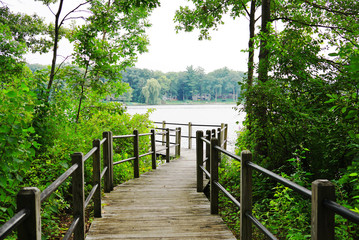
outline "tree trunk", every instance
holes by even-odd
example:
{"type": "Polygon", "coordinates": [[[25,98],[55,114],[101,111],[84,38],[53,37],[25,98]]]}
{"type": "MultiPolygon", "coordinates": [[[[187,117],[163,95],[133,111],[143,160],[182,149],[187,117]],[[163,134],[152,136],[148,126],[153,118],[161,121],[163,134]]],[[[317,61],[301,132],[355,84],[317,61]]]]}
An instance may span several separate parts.
{"type": "Polygon", "coordinates": [[[260,43],[259,61],[258,78],[258,89],[256,103],[253,110],[254,116],[257,120],[257,124],[256,128],[259,130],[260,134],[256,136],[257,140],[255,151],[260,157],[264,158],[268,156],[267,142],[266,133],[265,129],[267,125],[267,102],[266,96],[263,91],[261,91],[264,83],[268,81],[269,61],[269,50],[267,47],[267,41],[266,35],[269,33],[268,24],[270,21],[270,6],[271,0],[262,0],[262,16],[261,31],[262,37],[260,43]]]}
{"type": "Polygon", "coordinates": [[[57,57],[57,53],[59,37],[59,27],[60,29],[59,22],[60,16],[62,9],[64,0],[60,0],[58,11],[55,16],[54,42],[53,51],[53,56],[52,60],[50,76],[47,88],[48,92],[50,92],[53,82],[55,74],[56,62],[57,57]]]}

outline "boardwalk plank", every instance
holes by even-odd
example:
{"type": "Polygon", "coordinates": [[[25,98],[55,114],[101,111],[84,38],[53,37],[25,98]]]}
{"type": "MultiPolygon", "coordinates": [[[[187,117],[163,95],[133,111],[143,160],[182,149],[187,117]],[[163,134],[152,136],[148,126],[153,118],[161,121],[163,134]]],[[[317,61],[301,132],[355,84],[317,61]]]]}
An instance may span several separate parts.
{"type": "Polygon", "coordinates": [[[176,239],[236,239],[219,216],[210,214],[210,208],[209,203],[203,193],[197,193],[196,189],[195,154],[193,150],[188,150],[182,149],[182,157],[167,164],[163,165],[156,170],[142,175],[140,178],[131,180],[116,187],[112,192],[105,195],[104,200],[104,206],[102,210],[102,218],[95,219],[86,238],[87,240],[108,239],[114,240],[119,239],[167,239],[171,240],[176,239]]]}

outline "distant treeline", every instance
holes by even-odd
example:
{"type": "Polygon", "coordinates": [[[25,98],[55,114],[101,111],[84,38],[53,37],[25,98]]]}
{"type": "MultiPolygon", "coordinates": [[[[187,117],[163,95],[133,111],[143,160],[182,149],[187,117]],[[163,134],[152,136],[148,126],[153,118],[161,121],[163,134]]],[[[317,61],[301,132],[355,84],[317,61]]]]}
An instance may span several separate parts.
{"type": "Polygon", "coordinates": [[[241,82],[244,76],[244,72],[235,71],[225,68],[216,70],[207,74],[205,73],[203,68],[195,68],[192,66],[188,66],[185,72],[174,72],[164,73],[160,71],[153,71],[146,69],[129,68],[126,72],[123,72],[123,81],[129,84],[133,91],[131,101],[136,102],[154,104],[169,101],[185,101],[189,100],[198,101],[228,101],[226,100],[236,101],[240,91],[240,85],[237,83],[241,82]]]}
{"type": "MultiPolygon", "coordinates": [[[[133,68],[129,68],[122,72],[122,81],[129,84],[129,90],[121,96],[108,96],[106,100],[113,101],[121,101],[142,103],[153,104],[157,104],[172,101],[237,101],[240,91],[240,84],[244,76],[243,72],[231,70],[227,68],[222,68],[206,74],[203,68],[190,66],[184,72],[174,72],[164,73],[160,71],[156,71],[145,69],[133,68]]],[[[28,66],[33,72],[47,67],[39,64],[29,64],[28,66]]]]}

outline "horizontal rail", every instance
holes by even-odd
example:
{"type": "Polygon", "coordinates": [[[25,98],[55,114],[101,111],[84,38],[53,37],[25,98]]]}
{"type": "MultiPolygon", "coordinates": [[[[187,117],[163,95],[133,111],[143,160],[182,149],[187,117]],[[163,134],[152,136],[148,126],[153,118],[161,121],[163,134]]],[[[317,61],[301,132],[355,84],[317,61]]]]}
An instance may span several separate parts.
{"type": "Polygon", "coordinates": [[[79,222],[80,218],[81,217],[76,217],[71,224],[66,233],[63,239],[63,240],[67,240],[70,239],[71,236],[79,222]]]}
{"type": "Polygon", "coordinates": [[[156,150],[156,153],[167,150],[167,148],[163,148],[163,149],[156,150]]]}
{"type": "Polygon", "coordinates": [[[221,127],[221,125],[217,125],[205,124],[192,124],[192,126],[197,127],[221,127]]]}
{"type": "MultiPolygon", "coordinates": [[[[167,130],[167,128],[155,128],[156,130],[167,130]]],[[[168,130],[171,131],[171,129],[168,130]]],[[[167,131],[163,132],[165,133],[167,131]]],[[[163,133],[162,132],[162,134],[163,134],[163,133]]]]}
{"type": "MultiPolygon", "coordinates": [[[[175,125],[188,126],[188,124],[180,123],[169,123],[165,122],[166,126],[167,124],[170,125],[175,125]]],[[[161,122],[153,122],[156,124],[164,124],[161,122]]]]}
{"type": "Polygon", "coordinates": [[[262,233],[268,237],[269,239],[274,240],[278,240],[272,233],[259,222],[257,218],[256,218],[251,214],[248,212],[246,212],[245,215],[252,221],[255,226],[257,226],[258,229],[262,231],[262,233]]]}
{"type": "Polygon", "coordinates": [[[165,141],[157,140],[154,141],[156,142],[165,143],[165,141]]]}
{"type": "Polygon", "coordinates": [[[210,141],[203,137],[201,137],[201,140],[206,143],[209,144],[210,144],[210,141]]]}
{"type": "Polygon", "coordinates": [[[201,170],[205,173],[206,176],[210,178],[211,175],[210,174],[203,166],[199,166],[201,170]]]}
{"type": "Polygon", "coordinates": [[[108,138],[104,138],[100,141],[100,145],[102,145],[107,139],[108,138]]]}
{"type": "Polygon", "coordinates": [[[93,153],[95,153],[98,149],[98,147],[94,147],[84,156],[83,161],[84,162],[89,158],[91,157],[93,153]]]}
{"type": "Polygon", "coordinates": [[[139,158],[150,155],[154,152],[152,151],[141,155],[139,155],[139,158]]]}
{"type": "Polygon", "coordinates": [[[6,222],[5,223],[4,225],[0,227],[0,239],[5,239],[6,235],[7,236],[18,226],[25,220],[26,220],[29,215],[30,211],[27,209],[22,209],[14,215],[11,219],[6,222]]]}
{"type": "Polygon", "coordinates": [[[127,138],[134,137],[136,136],[132,134],[133,135],[123,135],[113,136],[113,139],[127,138]]]}
{"type": "MultiPolygon", "coordinates": [[[[198,127],[221,127],[221,125],[217,125],[205,124],[191,124],[191,126],[198,127]]],[[[190,124],[186,123],[171,123],[165,122],[166,125],[172,125],[187,126],[190,124]]],[[[156,124],[163,124],[163,122],[153,122],[156,124]]]]}
{"type": "Polygon", "coordinates": [[[115,165],[120,164],[126,162],[131,161],[137,158],[134,157],[133,157],[123,160],[115,162],[112,164],[115,165]]]}
{"type": "Polygon", "coordinates": [[[151,133],[144,133],[142,134],[137,135],[139,136],[148,136],[153,134],[151,133]]]}
{"type": "Polygon", "coordinates": [[[324,203],[324,206],[336,213],[349,220],[357,224],[359,224],[359,214],[354,212],[335,202],[334,201],[325,199],[323,205],[324,203]]]}
{"type": "Polygon", "coordinates": [[[228,151],[218,146],[215,146],[215,150],[216,149],[225,154],[228,156],[229,156],[238,161],[242,161],[241,160],[240,156],[236,155],[235,154],[228,151]]]}
{"type": "Polygon", "coordinates": [[[296,192],[307,198],[311,198],[312,194],[313,193],[309,190],[289,180],[284,178],[277,174],[271,171],[257,165],[251,162],[247,162],[246,164],[252,168],[272,178],[286,186],[290,188],[296,192]]]}
{"type": "Polygon", "coordinates": [[[214,184],[229,198],[240,210],[240,204],[237,199],[232,196],[219,182],[215,181],[214,180],[214,184]]]}
{"type": "Polygon", "coordinates": [[[104,167],[103,171],[101,173],[101,178],[100,178],[101,180],[108,169],[107,165],[106,167],[104,167]]]}
{"type": "Polygon", "coordinates": [[[165,135],[165,133],[155,133],[155,135],[165,135]]]}
{"type": "Polygon", "coordinates": [[[41,193],[40,201],[42,202],[50,196],[65,180],[78,168],[78,164],[74,164],[50,185],[41,193]]]}
{"type": "Polygon", "coordinates": [[[91,191],[86,199],[85,203],[84,208],[88,208],[87,207],[95,192],[99,186],[99,184],[95,184],[97,185],[94,185],[91,191]]]}

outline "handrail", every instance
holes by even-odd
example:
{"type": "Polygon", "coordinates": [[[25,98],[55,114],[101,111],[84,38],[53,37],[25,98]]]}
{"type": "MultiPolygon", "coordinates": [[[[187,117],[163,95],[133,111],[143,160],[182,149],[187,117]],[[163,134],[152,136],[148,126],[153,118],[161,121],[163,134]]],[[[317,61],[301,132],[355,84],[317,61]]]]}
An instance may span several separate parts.
{"type": "MultiPolygon", "coordinates": [[[[163,121],[161,122],[153,122],[156,124],[162,124],[162,127],[156,127],[156,129],[164,131],[158,135],[162,135],[162,141],[164,141],[164,132],[167,128],[166,129],[166,124],[170,125],[187,126],[188,126],[188,135],[181,135],[181,139],[182,138],[188,139],[188,148],[191,149],[192,147],[192,139],[193,139],[197,138],[192,134],[192,128],[195,127],[203,127],[207,128],[214,127],[218,127],[218,139],[219,137],[221,143],[220,145],[226,149],[227,149],[227,143],[228,145],[227,136],[228,128],[228,124],[221,123],[220,125],[210,124],[194,124],[190,122],[188,124],[186,123],[176,123],[163,121]]],[[[216,130],[214,128],[212,134],[216,134],[216,130]]],[[[174,131],[176,130],[171,130],[174,131]]]]}
{"type": "Polygon", "coordinates": [[[260,172],[275,180],[280,183],[281,183],[286,186],[298,193],[307,198],[311,198],[312,196],[312,192],[309,190],[289,180],[278,175],[271,171],[257,165],[251,162],[247,162],[246,164],[252,168],[255,169],[260,172]]]}
{"type": "Polygon", "coordinates": [[[84,156],[83,161],[84,162],[95,153],[98,149],[97,147],[94,147],[84,156]]]}
{"type": "Polygon", "coordinates": [[[22,209],[18,212],[2,226],[0,228],[0,238],[3,239],[7,236],[22,223],[22,222],[26,220],[29,215],[30,211],[27,209],[22,209]]]}
{"type": "Polygon", "coordinates": [[[334,185],[326,180],[317,180],[312,183],[312,191],[293,182],[271,171],[251,162],[252,157],[250,151],[244,151],[240,157],[220,147],[221,143],[217,139],[212,137],[212,134],[206,134],[210,139],[203,137],[203,131],[197,131],[197,192],[203,191],[203,173],[210,179],[210,183],[217,187],[210,190],[214,192],[210,194],[211,208],[211,213],[218,214],[218,190],[222,191],[226,197],[230,199],[237,207],[241,209],[241,236],[249,236],[252,230],[248,227],[248,219],[252,223],[266,235],[270,239],[276,240],[277,238],[256,219],[251,213],[251,201],[252,189],[251,178],[252,178],[250,169],[254,169],[258,171],[300,194],[304,197],[312,199],[312,214],[317,212],[312,217],[312,225],[316,230],[312,232],[312,238],[318,239],[316,236],[321,236],[329,231],[332,232],[334,240],[334,214],[338,214],[354,223],[359,224],[359,214],[339,204],[334,201],[334,185]],[[223,153],[235,160],[241,162],[241,200],[240,202],[231,195],[218,181],[218,164],[220,156],[219,153],[223,153]],[[206,149],[211,148],[209,151],[206,150],[206,159],[210,159],[211,168],[209,173],[203,166],[204,161],[203,154],[203,143],[206,143],[206,149]],[[324,221],[321,217],[330,217],[333,223],[329,224],[330,221],[326,221],[330,226],[325,226],[325,229],[319,227],[318,221],[324,221]],[[326,208],[319,214],[317,208],[326,208]],[[326,211],[331,211],[332,214],[328,214],[326,211]]]}
{"type": "Polygon", "coordinates": [[[325,199],[323,205],[324,203],[324,206],[331,210],[335,213],[349,220],[354,223],[359,224],[359,214],[358,214],[331,200],[325,199]]]}
{"type": "Polygon", "coordinates": [[[78,168],[78,164],[74,164],[51,184],[43,191],[42,190],[40,201],[42,202],[48,198],[69,176],[71,176],[74,171],[78,168]]]}
{"type": "Polygon", "coordinates": [[[67,240],[70,239],[70,238],[79,222],[80,218],[81,217],[76,217],[72,222],[65,235],[63,239],[63,240],[67,240]]]}
{"type": "MultiPolygon", "coordinates": [[[[81,228],[85,228],[84,209],[86,209],[93,198],[94,204],[94,217],[101,217],[101,179],[104,179],[104,186],[105,192],[110,192],[113,188],[113,166],[120,163],[133,160],[138,163],[138,159],[152,154],[152,168],[156,169],[155,129],[148,133],[139,134],[136,129],[132,135],[113,136],[111,132],[104,132],[102,140],[94,139],[92,149],[84,155],[81,153],[75,153],[71,155],[72,161],[72,165],[44,190],[41,192],[36,188],[29,188],[25,190],[31,192],[33,200],[25,202],[24,197],[22,201],[27,207],[30,202],[30,209],[24,207],[0,228],[0,239],[4,238],[17,228],[21,228],[22,234],[26,234],[30,231],[37,236],[41,238],[41,226],[38,226],[42,221],[32,222],[39,218],[34,216],[40,216],[41,204],[53,193],[72,175],[72,184],[74,200],[73,204],[74,212],[76,216],[67,231],[63,239],[69,239],[72,237],[75,239],[84,239],[84,229],[82,232],[81,228]],[[134,157],[113,163],[113,139],[129,138],[130,137],[134,138],[134,145],[137,149],[137,153],[134,157]],[[93,166],[93,187],[85,200],[79,200],[84,198],[84,164],[90,157],[94,157],[93,166]],[[146,153],[140,155],[138,150],[139,146],[138,142],[138,138],[143,136],[151,136],[151,146],[152,150],[146,153]],[[103,160],[104,162],[102,172],[101,169],[101,161],[100,150],[102,144],[103,160]],[[29,221],[25,221],[29,216],[31,220],[31,226],[25,225],[29,221]],[[36,206],[31,205],[32,201],[36,206]],[[35,225],[37,229],[33,229],[35,225]]],[[[166,148],[166,153],[167,163],[169,160],[169,147],[166,148]]],[[[180,134],[180,130],[176,129],[175,132],[180,134]]],[[[169,138],[165,142],[169,146],[169,138]]],[[[179,147],[179,141],[174,144],[179,147]]],[[[167,129],[167,137],[170,131],[167,129]]],[[[136,170],[139,171],[138,165],[136,170]]]]}

